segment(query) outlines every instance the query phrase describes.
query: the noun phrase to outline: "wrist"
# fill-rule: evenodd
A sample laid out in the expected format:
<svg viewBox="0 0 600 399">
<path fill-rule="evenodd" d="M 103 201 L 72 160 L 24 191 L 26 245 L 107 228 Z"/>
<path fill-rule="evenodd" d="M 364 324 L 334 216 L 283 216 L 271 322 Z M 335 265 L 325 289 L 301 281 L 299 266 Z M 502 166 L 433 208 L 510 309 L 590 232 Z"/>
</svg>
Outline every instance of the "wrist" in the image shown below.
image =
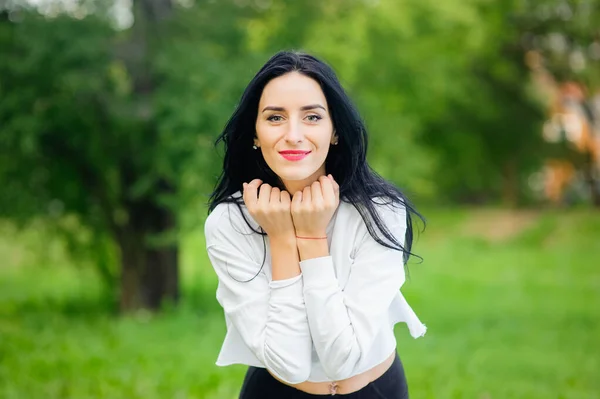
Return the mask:
<svg viewBox="0 0 600 399">
<path fill-rule="evenodd" d="M 275 281 L 288 279 L 297 276 L 301 273 L 299 265 L 299 256 L 295 237 L 292 233 L 288 235 L 281 235 L 269 237 L 271 257 L 272 267 L 272 280 Z"/>
<path fill-rule="evenodd" d="M 294 236 L 298 239 L 314 240 L 315 239 L 326 239 L 328 234 L 324 231 L 320 232 L 321 231 L 313 232 L 307 232 L 297 231 Z"/>
<path fill-rule="evenodd" d="M 296 235 L 296 239 L 299 240 L 327 240 L 327 236 L 304 236 Z"/>
<path fill-rule="evenodd" d="M 271 245 L 294 246 L 295 248 L 296 244 L 296 240 L 297 242 L 296 236 L 292 233 L 288 233 L 290 234 L 282 234 L 271 236 L 269 236 L 269 238 Z"/>
<path fill-rule="evenodd" d="M 297 246 L 299 255 L 301 261 L 304 260 L 322 257 L 329 255 L 329 248 L 327 239 L 297 239 Z"/>
</svg>

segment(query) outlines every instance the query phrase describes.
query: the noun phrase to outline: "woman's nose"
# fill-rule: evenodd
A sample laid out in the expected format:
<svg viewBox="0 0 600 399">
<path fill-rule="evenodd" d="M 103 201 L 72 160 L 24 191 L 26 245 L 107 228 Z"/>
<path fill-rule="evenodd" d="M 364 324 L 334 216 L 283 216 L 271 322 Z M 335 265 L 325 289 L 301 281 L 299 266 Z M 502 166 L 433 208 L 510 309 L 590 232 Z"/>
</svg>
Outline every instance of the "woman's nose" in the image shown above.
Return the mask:
<svg viewBox="0 0 600 399">
<path fill-rule="evenodd" d="M 302 131 L 302 129 L 299 123 L 292 121 L 288 124 L 288 128 L 286 132 L 285 139 L 287 142 L 292 143 L 298 143 L 302 141 L 303 136 Z"/>
</svg>

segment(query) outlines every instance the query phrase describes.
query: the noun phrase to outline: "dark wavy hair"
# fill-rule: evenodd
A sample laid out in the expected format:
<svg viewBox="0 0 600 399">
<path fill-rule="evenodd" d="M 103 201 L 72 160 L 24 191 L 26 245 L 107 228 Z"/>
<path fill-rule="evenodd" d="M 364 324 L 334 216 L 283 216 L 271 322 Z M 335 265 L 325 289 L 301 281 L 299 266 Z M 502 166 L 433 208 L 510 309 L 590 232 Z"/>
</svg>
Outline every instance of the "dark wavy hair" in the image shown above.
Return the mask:
<svg viewBox="0 0 600 399">
<path fill-rule="evenodd" d="M 225 148 L 222 171 L 208 202 L 209 213 L 220 203 L 236 203 L 241 210 L 242 199 L 232 195 L 242 189 L 242 184 L 258 178 L 272 186 L 285 190 L 283 183 L 275 173 L 269 168 L 260 152 L 253 150 L 253 140 L 256 136 L 255 123 L 257 116 L 260 97 L 266 84 L 273 79 L 291 72 L 298 72 L 318 82 L 326 98 L 334 128 L 338 136 L 338 145 L 330 146 L 325 165 L 327 174 L 332 174 L 340 186 L 340 200 L 350 203 L 357 209 L 364 221 L 370 234 L 377 242 L 386 247 L 403 251 L 405 265 L 410 256 L 413 240 L 413 216 L 417 216 L 425 223 L 424 218 L 418 213 L 399 189 L 376 173 L 368 164 L 366 159 L 368 139 L 366 128 L 357 110 L 345 92 L 332 68 L 321 60 L 305 53 L 294 51 L 283 51 L 273 55 L 248 84 L 233 114 L 215 143 L 216 147 L 222 142 Z M 404 245 L 400 244 L 390 232 L 376 210 L 376 206 L 383 204 L 389 205 L 404 206 L 406 210 L 407 226 Z M 253 229 L 257 234 L 266 234 Z M 246 218 L 248 225 L 252 227 Z"/>
</svg>

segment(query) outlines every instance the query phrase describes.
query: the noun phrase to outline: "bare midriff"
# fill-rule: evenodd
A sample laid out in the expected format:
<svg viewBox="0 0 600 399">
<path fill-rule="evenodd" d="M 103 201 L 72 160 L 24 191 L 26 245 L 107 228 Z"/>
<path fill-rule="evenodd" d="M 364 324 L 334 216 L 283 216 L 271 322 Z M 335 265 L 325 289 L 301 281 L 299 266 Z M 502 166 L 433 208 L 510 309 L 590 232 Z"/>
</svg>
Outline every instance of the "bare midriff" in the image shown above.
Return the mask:
<svg viewBox="0 0 600 399">
<path fill-rule="evenodd" d="M 395 350 L 388 358 L 378 365 L 362 373 L 346 379 L 337 381 L 315 382 L 306 381 L 298 384 L 289 384 L 274 377 L 284 384 L 289 385 L 304 392 L 315 395 L 347 394 L 358 391 L 366 386 L 371 382 L 376 380 L 386 372 L 392 366 L 395 356 Z"/>
</svg>

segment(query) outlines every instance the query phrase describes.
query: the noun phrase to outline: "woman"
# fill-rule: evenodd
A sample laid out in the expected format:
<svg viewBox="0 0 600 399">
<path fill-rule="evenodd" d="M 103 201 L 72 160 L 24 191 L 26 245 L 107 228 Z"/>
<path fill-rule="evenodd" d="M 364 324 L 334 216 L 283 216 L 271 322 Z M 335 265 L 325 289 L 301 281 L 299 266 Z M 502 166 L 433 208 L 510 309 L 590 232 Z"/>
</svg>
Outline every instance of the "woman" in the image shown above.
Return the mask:
<svg viewBox="0 0 600 399">
<path fill-rule="evenodd" d="M 366 163 L 367 137 L 364 125 L 329 65 L 309 55 L 295 52 L 280 52 L 271 58 L 251 81 L 233 115 L 217 141 L 226 144 L 223 170 L 209 204 L 210 214 L 205 225 L 208 255 L 218 276 L 217 298 L 225 313 L 227 333 L 217 361 L 220 366 L 238 363 L 249 365 L 240 398 L 307 398 L 316 395 L 342 394 L 352 398 L 408 398 L 408 390 L 393 331 L 395 322 L 407 322 L 412 337 L 422 336 L 426 330 L 398 290 L 405 280 L 404 265 L 410 254 L 412 239 L 411 206 L 398 189 L 377 175 Z"/>
</svg>

